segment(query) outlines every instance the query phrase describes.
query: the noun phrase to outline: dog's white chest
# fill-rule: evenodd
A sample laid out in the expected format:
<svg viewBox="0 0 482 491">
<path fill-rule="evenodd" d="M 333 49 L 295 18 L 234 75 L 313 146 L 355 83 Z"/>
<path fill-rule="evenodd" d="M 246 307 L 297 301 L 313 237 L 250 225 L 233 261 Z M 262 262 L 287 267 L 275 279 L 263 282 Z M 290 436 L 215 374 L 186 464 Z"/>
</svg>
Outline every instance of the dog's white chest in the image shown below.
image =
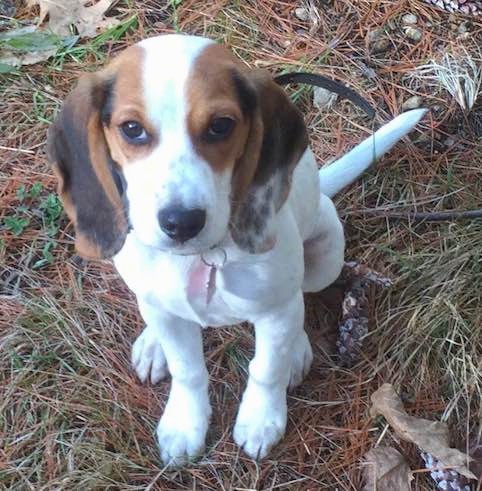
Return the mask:
<svg viewBox="0 0 482 491">
<path fill-rule="evenodd" d="M 175 315 L 198 323 L 204 326 L 218 326 L 234 324 L 251 319 L 271 305 L 290 297 L 301 284 L 303 276 L 303 252 L 301 242 L 292 238 L 293 230 L 281 230 L 276 246 L 267 253 L 253 256 L 232 248 L 226 249 L 226 261 L 216 262 L 217 266 L 213 271 L 210 259 L 207 265 L 202 262 L 199 256 L 185 256 L 173 255 L 144 246 L 130 233 L 123 248 L 114 259 L 115 266 L 131 290 L 140 298 L 152 304 L 156 304 Z"/>
</svg>

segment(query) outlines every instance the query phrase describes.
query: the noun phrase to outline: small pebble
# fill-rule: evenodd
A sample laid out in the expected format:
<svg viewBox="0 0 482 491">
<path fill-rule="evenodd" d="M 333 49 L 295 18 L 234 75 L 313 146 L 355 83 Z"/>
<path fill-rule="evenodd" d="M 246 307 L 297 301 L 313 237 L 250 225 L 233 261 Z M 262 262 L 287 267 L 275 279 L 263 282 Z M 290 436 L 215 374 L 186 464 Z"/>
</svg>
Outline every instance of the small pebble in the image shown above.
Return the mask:
<svg viewBox="0 0 482 491">
<path fill-rule="evenodd" d="M 13 1 L 11 0 L 0 0 L 0 14 L 1 16 L 10 17 L 14 17 L 14 16 L 16 12 L 16 8 Z"/>
<path fill-rule="evenodd" d="M 408 38 L 416 42 L 419 42 L 422 38 L 422 30 L 417 27 L 412 26 L 408 26 L 405 30 L 405 33 Z"/>
<path fill-rule="evenodd" d="M 337 100 L 338 96 L 337 94 L 330 91 L 324 88 L 320 87 L 314 87 L 313 94 L 313 105 L 321 110 L 327 110 L 331 108 Z"/>
<path fill-rule="evenodd" d="M 453 147 L 455 145 L 456 141 L 456 140 L 453 136 L 449 136 L 444 142 L 447 147 Z"/>
<path fill-rule="evenodd" d="M 458 27 L 458 29 L 457 29 L 460 34 L 464 34 L 468 32 L 468 24 L 465 20 L 465 22 L 462 22 Z"/>
<path fill-rule="evenodd" d="M 369 42 L 372 42 L 381 38 L 384 36 L 384 32 L 383 29 L 374 29 L 376 30 L 369 31 L 367 35 L 367 38 Z"/>
<path fill-rule="evenodd" d="M 418 20 L 417 16 L 413 14 L 409 13 L 402 16 L 402 24 L 407 25 L 413 25 L 417 24 Z"/>
<path fill-rule="evenodd" d="M 375 41 L 371 44 L 371 49 L 373 53 L 381 53 L 386 51 L 390 49 L 391 45 L 390 41 L 387 39 L 383 38 Z"/>
<path fill-rule="evenodd" d="M 416 95 L 407 99 L 402 105 L 402 110 L 405 111 L 418 108 L 422 105 L 422 97 Z"/>
<path fill-rule="evenodd" d="M 362 75 L 369 79 L 373 79 L 376 78 L 376 73 L 374 69 L 362 63 L 360 64 L 361 68 Z"/>
<path fill-rule="evenodd" d="M 367 40 L 370 46 L 370 50 L 374 53 L 380 53 L 386 51 L 390 48 L 391 44 L 389 40 L 384 37 L 385 33 L 383 29 L 377 29 L 370 31 L 367 35 Z"/>
<path fill-rule="evenodd" d="M 304 22 L 310 21 L 309 20 L 310 18 L 308 9 L 301 7 L 297 8 L 296 8 L 294 12 L 296 17 L 300 20 Z"/>
</svg>

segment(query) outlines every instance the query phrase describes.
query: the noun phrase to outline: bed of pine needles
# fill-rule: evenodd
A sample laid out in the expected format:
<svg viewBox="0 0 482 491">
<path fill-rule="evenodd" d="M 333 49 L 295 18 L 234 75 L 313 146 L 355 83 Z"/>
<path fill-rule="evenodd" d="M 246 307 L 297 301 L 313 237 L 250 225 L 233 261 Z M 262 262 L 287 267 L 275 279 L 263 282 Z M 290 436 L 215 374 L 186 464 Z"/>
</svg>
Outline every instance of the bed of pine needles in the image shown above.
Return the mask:
<svg viewBox="0 0 482 491">
<path fill-rule="evenodd" d="M 482 201 L 482 101 L 480 95 L 470 112 L 464 111 L 450 93 L 423 77 L 413 76 L 416 68 L 449 52 L 461 57 L 468 53 L 481 66 L 482 19 L 450 15 L 421 1 L 364 0 L 314 1 L 143 0 L 116 4 L 115 14 L 131 21 L 131 27 L 120 37 L 106 38 L 102 44 L 88 43 L 47 62 L 27 67 L 0 78 L 0 489 L 29 490 L 355 490 L 363 485 L 363 454 L 380 443 L 397 447 L 416 471 L 412 489 L 429 490 L 433 487 L 416 448 L 397 440 L 382 419 L 369 419 L 369 396 L 384 382 L 393 383 L 410 414 L 449 422 L 452 444 L 465 452 L 481 439 L 482 349 L 482 218 L 456 221 L 416 221 L 391 215 L 480 208 Z M 254 343 L 250 326 L 206 330 L 204 338 L 214 411 L 205 454 L 199 462 L 179 471 L 162 468 L 153 434 L 168 394 L 169 381 L 154 387 L 140 384 L 130 367 L 130 346 L 143 327 L 133 296 L 117 276 L 109 262 L 85 264 L 73 254 L 72 226 L 61 212 L 54 194 L 55 181 L 45 159 L 44 146 L 47 127 L 81 71 L 95 70 L 124 47 L 146 36 L 176 31 L 210 36 L 228 45 L 246 63 L 280 73 L 283 69 L 312 71 L 343 80 L 377 107 L 376 126 L 400 113 L 407 99 L 418 95 L 431 110 L 416 131 L 354 185 L 337 198 L 337 206 L 345 224 L 348 259 L 360 262 L 393 279 L 394 286 L 386 290 L 371 288 L 368 295 L 369 329 L 359 361 L 349 368 L 338 363 L 336 342 L 343 290 L 339 285 L 306 297 L 306 326 L 315 351 L 315 363 L 305 382 L 288 397 L 289 415 L 286 438 L 259 464 L 244 455 L 233 443 L 231 432 Z M 321 164 L 341 154 L 371 133 L 371 124 L 362 113 L 347 102 L 338 102 L 328 112 L 313 108 L 311 89 L 294 87 L 289 92 L 305 113 L 314 150 Z M 414 13 L 423 37 L 417 42 L 408 38 L 400 23 L 403 14 Z M 386 39 L 383 50 L 373 49 L 373 32 Z M 300 20 L 293 12 L 297 6 L 309 10 L 308 20 Z M 32 8 L 20 7 L 16 17 L 32 17 Z"/>
</svg>

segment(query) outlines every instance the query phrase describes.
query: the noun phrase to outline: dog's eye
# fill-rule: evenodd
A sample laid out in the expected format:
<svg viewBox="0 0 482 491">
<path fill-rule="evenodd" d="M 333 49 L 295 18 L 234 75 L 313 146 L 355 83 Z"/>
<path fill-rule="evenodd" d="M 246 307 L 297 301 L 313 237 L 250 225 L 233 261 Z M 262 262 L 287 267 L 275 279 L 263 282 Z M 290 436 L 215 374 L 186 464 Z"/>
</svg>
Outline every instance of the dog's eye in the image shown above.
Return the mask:
<svg viewBox="0 0 482 491">
<path fill-rule="evenodd" d="M 137 144 L 143 144 L 147 142 L 149 138 L 147 133 L 143 127 L 139 122 L 135 121 L 127 121 L 119 125 L 123 136 L 128 143 Z"/>
<path fill-rule="evenodd" d="M 235 121 L 228 117 L 220 117 L 212 120 L 206 132 L 205 137 L 208 142 L 213 142 L 221 140 L 228 137 L 231 133 L 234 127 Z"/>
</svg>

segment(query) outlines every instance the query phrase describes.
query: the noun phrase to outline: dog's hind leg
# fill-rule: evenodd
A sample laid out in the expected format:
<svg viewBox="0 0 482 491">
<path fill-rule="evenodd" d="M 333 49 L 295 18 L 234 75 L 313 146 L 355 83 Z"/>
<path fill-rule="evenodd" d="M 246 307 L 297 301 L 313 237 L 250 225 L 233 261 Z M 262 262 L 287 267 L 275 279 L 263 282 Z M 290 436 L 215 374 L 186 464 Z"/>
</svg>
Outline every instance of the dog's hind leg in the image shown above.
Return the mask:
<svg viewBox="0 0 482 491">
<path fill-rule="evenodd" d="M 344 254 L 345 244 L 343 227 L 339 219 L 334 205 L 328 197 L 322 194 L 320 197 L 320 204 L 316 224 L 309 238 L 304 241 L 304 252 L 305 274 L 302 288 L 304 292 L 316 292 L 325 288 L 335 281 L 341 272 L 344 262 Z"/>
</svg>

